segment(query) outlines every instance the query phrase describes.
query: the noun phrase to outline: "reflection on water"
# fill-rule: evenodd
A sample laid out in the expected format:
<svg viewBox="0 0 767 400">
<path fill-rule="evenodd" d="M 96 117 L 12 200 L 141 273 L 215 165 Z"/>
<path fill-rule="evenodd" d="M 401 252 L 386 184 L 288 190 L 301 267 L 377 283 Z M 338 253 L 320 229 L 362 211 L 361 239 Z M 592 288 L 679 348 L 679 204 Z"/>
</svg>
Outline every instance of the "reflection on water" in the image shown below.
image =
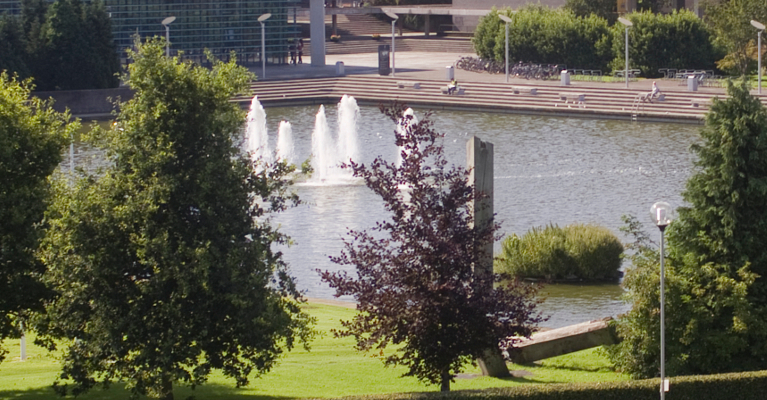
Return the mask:
<svg viewBox="0 0 767 400">
<path fill-rule="evenodd" d="M 565 326 L 616 315 L 629 309 L 621 299 L 623 291 L 619 285 L 613 284 L 596 284 L 592 285 L 570 284 L 553 284 L 542 287 L 537 296 L 545 301 L 541 304 L 541 309 L 551 318 L 540 326 L 555 328 Z"/>
<path fill-rule="evenodd" d="M 435 129 L 446 134 L 443 142 L 449 163 L 465 166 L 465 146 L 468 138 L 475 135 L 495 145 L 495 209 L 504 234 L 523 234 L 533 227 L 549 224 L 593 223 L 605 226 L 620 236 L 621 214 L 633 214 L 644 222 L 654 201 L 665 200 L 677 206 L 681 203 L 681 193 L 692 166 L 692 157 L 687 148 L 697 139 L 697 127 L 688 125 L 632 123 L 625 121 L 575 119 L 532 116 L 439 111 L 433 114 Z M 299 185 L 295 189 L 305 203 L 274 218 L 283 231 L 293 238 L 295 246 L 281 248 L 301 288 L 309 297 L 330 298 L 334 292 L 320 282 L 316 270 L 338 270 L 342 267 L 330 262 L 329 257 L 339 255 L 347 229 L 366 229 L 387 217 L 379 198 L 362 185 Z M 550 285 L 540 292 L 546 299 L 541 309 L 552 318 L 543 326 L 554 327 L 620 314 L 629 308 L 620 301 L 621 291 L 619 285 Z M 389 161 L 396 160 L 397 149 L 394 145 L 394 124 L 373 107 L 361 107 L 361 116 L 358 128 L 362 162 L 368 164 L 379 154 Z M 275 145 L 280 120 L 287 120 L 292 124 L 296 158 L 302 161 L 310 157 L 312 132 L 317 106 L 267 109 L 267 125 L 272 149 Z M 334 132 L 338 130 L 335 103 L 325 106 L 330 130 Z M 77 157 L 93 158 L 92 152 L 84 147 Z M 416 110 L 416 115 L 421 119 L 425 110 Z"/>
</svg>

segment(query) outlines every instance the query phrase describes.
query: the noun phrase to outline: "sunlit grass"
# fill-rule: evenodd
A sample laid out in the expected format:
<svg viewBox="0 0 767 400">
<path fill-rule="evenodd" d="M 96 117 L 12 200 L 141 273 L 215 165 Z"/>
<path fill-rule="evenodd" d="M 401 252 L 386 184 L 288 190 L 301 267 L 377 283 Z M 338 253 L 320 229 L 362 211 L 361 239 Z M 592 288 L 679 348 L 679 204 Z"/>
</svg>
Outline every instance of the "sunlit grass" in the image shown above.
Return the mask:
<svg viewBox="0 0 767 400">
<path fill-rule="evenodd" d="M 438 391 L 438 386 L 426 386 L 411 377 L 402 378 L 405 368 L 385 368 L 379 359 L 355 352 L 352 338 L 336 339 L 329 332 L 331 328 L 339 327 L 338 320 L 351 318 L 355 310 L 340 307 L 316 304 L 308 304 L 305 309 L 318 319 L 317 329 L 324 334 L 314 341 L 309 352 L 301 348 L 295 349 L 285 357 L 275 369 L 261 377 L 251 379 L 249 387 L 234 389 L 234 382 L 217 373 L 211 376 L 209 383 L 194 390 L 178 387 L 175 392 L 177 400 L 193 396 L 197 399 L 278 399 L 329 398 L 354 395 L 408 392 Z M 452 386 L 452 390 L 477 389 L 538 383 L 585 382 L 627 380 L 627 376 L 613 372 L 608 361 L 597 349 L 593 349 L 554 358 L 530 365 L 509 365 L 510 370 L 527 372 L 524 377 L 503 379 L 481 377 L 478 367 L 470 367 Z M 60 367 L 55 356 L 30 343 L 27 347 L 28 361 L 19 361 L 19 340 L 9 340 L 3 345 L 11 351 L 0 367 L 0 399 L 39 399 L 52 400 L 59 399 L 49 387 L 54 380 Z M 127 398 L 128 394 L 119 384 L 108 390 L 94 390 L 78 399 L 106 399 Z"/>
</svg>

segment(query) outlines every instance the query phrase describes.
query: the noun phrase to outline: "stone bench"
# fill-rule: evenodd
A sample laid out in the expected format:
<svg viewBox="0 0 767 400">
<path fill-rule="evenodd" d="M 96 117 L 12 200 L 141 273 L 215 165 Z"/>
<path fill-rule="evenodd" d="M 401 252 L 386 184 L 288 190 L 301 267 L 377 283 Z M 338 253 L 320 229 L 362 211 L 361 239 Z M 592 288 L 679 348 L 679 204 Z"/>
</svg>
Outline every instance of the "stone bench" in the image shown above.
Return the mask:
<svg viewBox="0 0 767 400">
<path fill-rule="evenodd" d="M 420 82 L 416 82 L 398 81 L 396 86 L 400 89 L 403 89 L 407 87 L 411 87 L 414 89 L 418 89 L 422 88 Z"/>
<path fill-rule="evenodd" d="M 460 86 L 458 86 L 454 92 L 453 94 L 456 95 L 464 95 L 465 93 L 465 88 Z M 449 89 L 448 86 L 442 86 L 441 89 L 442 94 L 447 94 L 449 93 Z"/>
<path fill-rule="evenodd" d="M 582 94 L 566 93 L 560 93 L 559 96 L 560 100 L 565 102 L 566 103 L 567 103 L 569 98 L 572 103 L 581 103 L 585 102 L 585 99 L 586 95 L 581 93 Z"/>
<path fill-rule="evenodd" d="M 512 93 L 515 94 L 524 94 L 537 95 L 537 88 L 517 87 L 512 87 Z"/>
</svg>

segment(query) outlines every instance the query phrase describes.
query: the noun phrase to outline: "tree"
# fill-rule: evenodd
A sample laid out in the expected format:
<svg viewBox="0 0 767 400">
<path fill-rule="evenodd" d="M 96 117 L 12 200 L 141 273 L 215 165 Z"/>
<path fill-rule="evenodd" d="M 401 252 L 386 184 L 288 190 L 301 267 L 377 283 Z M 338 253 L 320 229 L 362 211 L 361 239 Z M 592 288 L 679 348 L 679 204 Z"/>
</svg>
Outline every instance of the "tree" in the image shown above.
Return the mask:
<svg viewBox="0 0 767 400">
<path fill-rule="evenodd" d="M 20 81 L 4 72 L 0 74 L 0 222 L 0 306 L 0 340 L 18 333 L 18 321 L 27 317 L 30 312 L 42 310 L 42 302 L 48 295 L 40 279 L 44 267 L 33 257 L 42 233 L 40 228 L 49 198 L 49 177 L 60 162 L 63 146 L 79 124 L 69 122 L 70 114 L 54 112 L 51 103 L 29 96 L 32 88 L 31 81 Z M 5 352 L 0 347 L 0 362 Z"/>
<path fill-rule="evenodd" d="M 464 365 L 513 336 L 529 336 L 540 317 L 535 314 L 531 288 L 514 281 L 507 286 L 492 287 L 492 283 L 501 281 L 498 275 L 475 275 L 472 267 L 482 261 L 481 249 L 495 239 L 496 223 L 491 223 L 474 229 L 469 202 L 479 195 L 468 182 L 468 171 L 457 167 L 447 167 L 442 148 L 437 142 L 442 136 L 434 131 L 428 117 L 416 123 L 410 117 L 400 118 L 404 109 L 396 107 L 383 112 L 399 124 L 395 143 L 402 148 L 402 164 L 398 167 L 378 157 L 369 167 L 352 162 L 346 166 L 383 200 L 384 206 L 391 214 L 391 220 L 379 222 L 369 231 L 350 231 L 341 255 L 330 259 L 337 264 L 353 266 L 356 270 L 356 278 L 345 272 L 321 272 L 321 278 L 336 290 L 336 296 L 351 295 L 356 299 L 358 312 L 352 321 L 344 321 L 336 336 L 354 336 L 358 351 L 376 351 L 386 365 L 405 365 L 408 369 L 407 375 L 432 384 L 440 384 L 443 391 L 448 390 L 453 377 Z M 389 344 L 397 347 L 389 354 L 383 353 Z"/>
<path fill-rule="evenodd" d="M 756 68 L 756 29 L 750 25 L 750 20 L 765 21 L 767 14 L 764 1 L 758 0 L 729 0 L 709 5 L 706 9 L 706 17 L 715 34 L 715 43 L 725 49 L 727 56 L 717 62 L 718 67 L 730 73 L 743 75 Z"/>
<path fill-rule="evenodd" d="M 634 27 L 629 30 L 629 50 L 630 68 L 640 68 L 642 76 L 651 77 L 661 76 L 659 69 L 665 68 L 709 70 L 715 68 L 715 62 L 722 54 L 712 45 L 713 38 L 708 26 L 690 11 L 685 10 L 664 14 L 655 14 L 648 11 L 627 14 L 626 18 L 632 21 Z M 613 70 L 621 70 L 625 68 L 625 28 L 621 23 L 612 26 L 612 48 L 613 58 L 611 65 Z"/>
<path fill-rule="evenodd" d="M 587 17 L 593 14 L 606 20 L 611 26 L 617 19 L 617 2 L 613 0 L 567 0 L 563 8 L 570 10 L 575 15 L 579 17 Z"/>
<path fill-rule="evenodd" d="M 86 36 L 89 41 L 89 47 L 91 54 L 88 59 L 90 63 L 93 74 L 90 78 L 89 87 L 94 88 L 110 88 L 117 87 L 119 83 L 120 62 L 113 38 L 111 20 L 102 1 L 96 0 L 86 6 L 84 17 L 84 23 L 86 31 Z"/>
<path fill-rule="evenodd" d="M 11 74 L 15 73 L 23 79 L 30 76 L 25 60 L 25 42 L 22 27 L 17 18 L 6 15 L 0 16 L 0 71 L 9 71 Z"/>
<path fill-rule="evenodd" d="M 767 368 L 767 256 L 761 239 L 767 235 L 767 111 L 757 97 L 751 96 L 746 81 L 728 84 L 728 100 L 714 100 L 701 133 L 703 142 L 692 147 L 698 156 L 697 171 L 688 181 L 683 197 L 688 206 L 679 208 L 679 218 L 667 228 L 669 248 L 667 259 L 667 368 L 670 374 L 702 374 Z M 618 367 L 637 376 L 653 376 L 658 372 L 659 292 L 658 253 L 650 247 L 646 237 L 640 237 L 639 251 L 634 257 L 634 269 L 628 273 L 624 283 L 633 302 L 633 309 L 618 322 L 618 333 L 625 340 L 610 352 Z M 639 229 L 634 222 L 632 229 L 635 233 Z"/>
<path fill-rule="evenodd" d="M 40 88 L 44 90 L 64 90 L 87 89 L 92 88 L 89 81 L 95 72 L 92 67 L 91 58 L 93 54 L 90 49 L 90 42 L 85 25 L 83 5 L 80 0 L 58 0 L 49 7 L 46 23 L 43 28 L 43 39 L 45 44 L 44 59 L 38 61 L 44 64 L 38 66 L 38 70 L 43 69 L 38 77 Z"/>
<path fill-rule="evenodd" d="M 212 70 L 164 56 L 165 40 L 153 39 L 144 44 L 137 43 L 127 82 L 136 93 L 130 101 L 122 104 L 115 126 L 107 131 L 92 131 L 90 138 L 105 149 L 109 165 L 97 173 L 80 172 L 74 187 L 59 179 L 56 198 L 47 215 L 50 224 L 39 254 L 48 266 L 46 281 L 58 294 L 38 324 L 51 344 L 53 338 L 68 338 L 58 392 L 66 393 L 71 379 L 73 395 L 85 392 L 98 383 L 106 385 L 115 380 L 125 381 L 133 394 L 173 399 L 173 383 L 202 384 L 213 369 L 220 369 L 240 386 L 248 383 L 249 375 L 269 372 L 281 354 L 300 340 L 306 346 L 312 334 L 310 318 L 299 309 L 301 298 L 279 253 L 272 252 L 272 244 L 288 240 L 271 226 L 267 215 L 284 209 L 295 196 L 286 194 L 288 165 L 260 165 L 256 173 L 248 155 L 242 154 L 235 142 L 245 114 L 229 98 L 245 91 L 254 76 L 233 62 L 223 63 L 212 60 Z"/>
</svg>

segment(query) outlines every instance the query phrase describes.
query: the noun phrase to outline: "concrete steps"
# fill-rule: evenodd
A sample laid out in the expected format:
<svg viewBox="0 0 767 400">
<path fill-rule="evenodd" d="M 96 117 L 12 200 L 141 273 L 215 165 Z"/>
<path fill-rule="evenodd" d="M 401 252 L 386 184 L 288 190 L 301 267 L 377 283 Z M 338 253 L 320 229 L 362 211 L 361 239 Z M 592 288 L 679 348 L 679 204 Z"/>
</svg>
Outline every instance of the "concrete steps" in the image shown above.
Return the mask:
<svg viewBox="0 0 767 400">
<path fill-rule="evenodd" d="M 395 40 L 396 51 L 443 52 L 470 54 L 476 53 L 470 39 L 450 37 L 451 38 L 433 36 L 427 37 L 401 37 L 397 36 Z M 376 53 L 379 45 L 385 44 L 391 45 L 390 31 L 388 35 L 381 35 L 380 39 L 376 40 L 369 36 L 343 37 L 340 42 L 335 42 L 327 41 L 325 45 L 326 49 L 325 54 L 351 54 Z M 305 39 L 304 55 L 311 56 L 309 41 Z"/>
<path fill-rule="evenodd" d="M 265 107 L 330 103 L 339 101 L 343 94 L 354 96 L 360 104 L 375 105 L 395 100 L 409 105 L 431 109 L 464 110 L 596 118 L 602 118 L 649 121 L 701 123 L 710 102 L 710 94 L 665 91 L 666 98 L 664 102 L 648 103 L 638 110 L 634 110 L 632 106 L 637 95 L 645 91 L 618 88 L 574 87 L 528 84 L 460 83 L 465 90 L 465 95 L 443 95 L 441 89 L 447 82 L 420 80 L 420 89 L 414 89 L 412 84 L 416 81 L 368 75 L 347 77 L 255 82 L 252 86 L 253 91 Z M 237 98 L 244 108 L 250 105 L 250 98 Z M 513 92 L 513 86 L 522 89 L 518 95 Z M 397 82 L 410 83 L 399 89 Z M 584 102 L 579 104 L 577 97 L 584 95 Z M 531 88 L 537 89 L 537 95 L 529 94 Z M 699 107 L 692 107 L 692 103 L 698 103 Z"/>
</svg>

